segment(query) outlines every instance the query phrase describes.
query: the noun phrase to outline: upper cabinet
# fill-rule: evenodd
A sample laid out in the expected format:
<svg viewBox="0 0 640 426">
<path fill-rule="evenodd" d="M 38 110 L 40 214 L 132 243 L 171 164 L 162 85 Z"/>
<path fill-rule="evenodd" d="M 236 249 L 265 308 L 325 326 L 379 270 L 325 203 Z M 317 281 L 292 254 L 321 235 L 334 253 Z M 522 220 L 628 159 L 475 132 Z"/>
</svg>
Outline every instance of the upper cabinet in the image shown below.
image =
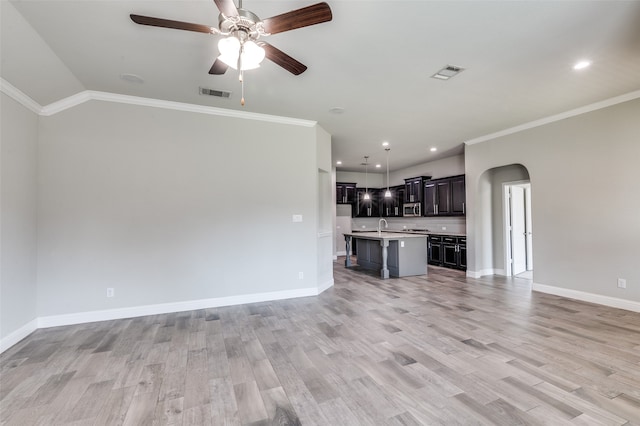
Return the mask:
<svg viewBox="0 0 640 426">
<path fill-rule="evenodd" d="M 348 204 L 356 202 L 356 183 L 347 183 L 338 182 L 336 185 L 336 204 Z"/>
<path fill-rule="evenodd" d="M 365 192 L 365 188 L 358 188 L 356 191 L 356 203 L 354 204 L 355 208 L 352 215 L 355 217 L 380 217 L 379 204 L 379 189 L 369 189 Z M 365 199 L 365 194 L 367 191 L 369 194 L 369 199 Z"/>
<path fill-rule="evenodd" d="M 466 198 L 465 175 L 450 178 L 451 202 L 451 215 L 466 215 Z"/>
<path fill-rule="evenodd" d="M 357 188 L 355 183 L 337 182 L 336 187 L 336 204 L 353 204 L 352 217 L 403 217 L 403 204 L 412 203 L 420 203 L 422 216 L 432 217 L 437 216 L 462 216 L 466 215 L 465 200 L 465 175 L 459 175 L 445 178 L 432 180 L 428 177 L 424 176 L 409 179 L 405 179 L 405 185 L 390 187 L 392 197 L 388 198 L 384 196 L 387 188 L 368 188 L 370 200 L 364 200 L 365 188 Z"/>
<path fill-rule="evenodd" d="M 403 185 L 398 186 L 390 187 L 391 197 L 389 198 L 385 197 L 386 189 L 380 189 L 381 204 L 380 211 L 382 217 L 399 217 L 403 215 L 402 206 L 404 202 L 405 186 Z"/>
<path fill-rule="evenodd" d="M 420 176 L 422 177 L 417 177 L 405 179 L 405 186 L 404 203 L 415 203 L 423 201 L 423 190 L 424 182 L 431 178 L 426 176 Z"/>
<path fill-rule="evenodd" d="M 465 175 L 460 175 L 436 180 L 426 181 L 424 185 L 424 216 L 462 216 L 466 214 L 465 205 Z"/>
</svg>

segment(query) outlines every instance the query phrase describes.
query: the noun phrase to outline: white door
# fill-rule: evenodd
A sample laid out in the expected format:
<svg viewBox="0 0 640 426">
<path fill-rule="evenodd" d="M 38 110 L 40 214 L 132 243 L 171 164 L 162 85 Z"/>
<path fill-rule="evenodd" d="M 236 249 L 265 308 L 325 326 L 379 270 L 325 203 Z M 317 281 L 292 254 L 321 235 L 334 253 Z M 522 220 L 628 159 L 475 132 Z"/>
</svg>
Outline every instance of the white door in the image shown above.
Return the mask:
<svg viewBox="0 0 640 426">
<path fill-rule="evenodd" d="M 523 187 L 517 186 L 511 186 L 511 222 L 512 226 L 511 230 L 512 234 L 512 274 L 517 275 L 527 270 L 527 251 L 526 224 L 525 213 L 526 209 L 525 204 L 525 191 Z"/>
<path fill-rule="evenodd" d="M 532 248 L 533 244 L 532 239 L 532 230 L 531 207 L 531 190 L 530 185 L 525 185 L 525 199 L 526 207 L 525 211 L 526 219 L 526 269 L 529 271 L 533 270 L 533 263 Z"/>
</svg>

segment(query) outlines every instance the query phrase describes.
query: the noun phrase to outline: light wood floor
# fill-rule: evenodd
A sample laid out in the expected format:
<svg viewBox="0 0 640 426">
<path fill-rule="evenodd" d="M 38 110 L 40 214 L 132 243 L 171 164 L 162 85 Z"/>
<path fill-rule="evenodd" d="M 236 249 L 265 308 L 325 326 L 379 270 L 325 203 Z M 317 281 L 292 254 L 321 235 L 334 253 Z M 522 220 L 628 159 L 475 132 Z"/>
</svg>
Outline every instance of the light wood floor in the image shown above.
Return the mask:
<svg viewBox="0 0 640 426">
<path fill-rule="evenodd" d="M 39 330 L 6 352 L 0 358 L 0 422 L 7 425 L 162 425 L 250 424 L 261 425 L 430 425 L 517 424 L 640 425 L 640 314 L 530 292 L 529 280 L 500 278 L 470 279 L 460 272 L 431 267 L 429 276 L 384 280 L 346 269 L 336 262 L 334 287 L 317 297 L 161 315 Z"/>
</svg>

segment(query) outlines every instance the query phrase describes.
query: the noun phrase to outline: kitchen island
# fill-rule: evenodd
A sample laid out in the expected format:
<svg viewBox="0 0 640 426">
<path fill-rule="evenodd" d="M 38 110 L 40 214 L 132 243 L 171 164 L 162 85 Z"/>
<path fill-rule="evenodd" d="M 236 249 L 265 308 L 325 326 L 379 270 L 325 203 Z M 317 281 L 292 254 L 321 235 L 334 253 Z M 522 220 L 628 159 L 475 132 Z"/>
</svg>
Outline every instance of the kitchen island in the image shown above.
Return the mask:
<svg viewBox="0 0 640 426">
<path fill-rule="evenodd" d="M 427 273 L 427 236 L 422 234 L 415 234 L 388 232 L 360 232 L 344 233 L 345 238 L 347 255 L 345 263 L 346 268 L 353 266 L 349 255 L 352 241 L 357 245 L 357 265 L 364 269 L 378 271 L 381 278 L 386 279 L 390 277 L 400 277 L 416 275 L 423 275 Z"/>
</svg>

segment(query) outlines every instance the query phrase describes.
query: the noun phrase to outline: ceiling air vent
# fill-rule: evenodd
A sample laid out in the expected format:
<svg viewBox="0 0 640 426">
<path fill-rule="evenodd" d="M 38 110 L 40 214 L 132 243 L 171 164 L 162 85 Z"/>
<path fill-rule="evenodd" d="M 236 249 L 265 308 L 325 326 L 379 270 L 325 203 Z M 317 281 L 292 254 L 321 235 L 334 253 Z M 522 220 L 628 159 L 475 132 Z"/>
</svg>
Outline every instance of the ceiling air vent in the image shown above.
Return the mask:
<svg viewBox="0 0 640 426">
<path fill-rule="evenodd" d="M 199 87 L 199 92 L 201 95 L 205 95 L 218 97 L 225 98 L 229 98 L 232 92 L 206 88 L 202 87 Z"/>
<path fill-rule="evenodd" d="M 464 68 L 459 67 L 451 65 L 447 65 L 439 71 L 430 77 L 442 80 L 447 80 L 455 76 L 461 72 L 464 71 Z"/>
</svg>

